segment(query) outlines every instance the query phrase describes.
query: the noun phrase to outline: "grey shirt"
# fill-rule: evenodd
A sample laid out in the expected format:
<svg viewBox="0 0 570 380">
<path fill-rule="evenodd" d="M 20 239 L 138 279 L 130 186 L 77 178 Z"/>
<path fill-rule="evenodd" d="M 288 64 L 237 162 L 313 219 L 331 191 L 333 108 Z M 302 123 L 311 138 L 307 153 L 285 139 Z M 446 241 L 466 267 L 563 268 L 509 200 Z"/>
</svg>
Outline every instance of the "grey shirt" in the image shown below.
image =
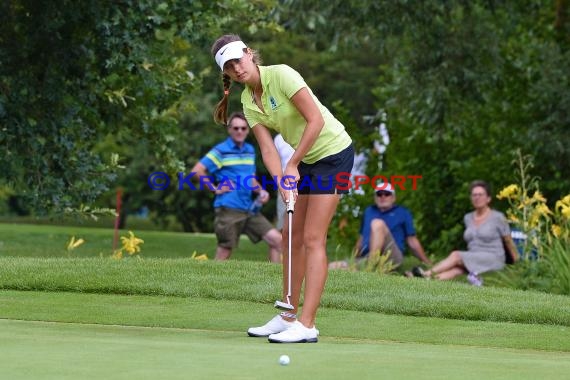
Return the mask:
<svg viewBox="0 0 570 380">
<path fill-rule="evenodd" d="M 505 266 L 505 254 L 503 242 L 503 236 L 510 236 L 510 229 L 503 213 L 491 209 L 490 213 L 487 217 L 479 226 L 475 225 L 474 217 L 475 213 L 471 212 L 464 216 L 464 221 L 466 228 L 464 232 L 464 239 L 467 243 L 468 251 L 459 251 L 465 266 L 469 272 L 480 274 L 488 271 L 499 270 Z"/>
</svg>

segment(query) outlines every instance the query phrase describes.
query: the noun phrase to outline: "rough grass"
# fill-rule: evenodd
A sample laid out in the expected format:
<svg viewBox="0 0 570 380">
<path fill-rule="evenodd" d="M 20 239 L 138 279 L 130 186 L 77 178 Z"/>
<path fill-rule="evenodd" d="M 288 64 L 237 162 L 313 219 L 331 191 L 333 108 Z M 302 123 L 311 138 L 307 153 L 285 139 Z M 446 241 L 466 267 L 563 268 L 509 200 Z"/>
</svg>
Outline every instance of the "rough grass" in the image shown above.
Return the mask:
<svg viewBox="0 0 570 380">
<path fill-rule="evenodd" d="M 280 295 L 280 266 L 258 262 L 240 261 L 217 262 L 186 259 L 133 259 L 118 261 L 107 259 L 21 258 L 5 257 L 0 259 L 0 288 L 16 290 L 65 291 L 92 293 L 171 296 L 271 303 Z M 476 288 L 461 283 L 428 281 L 420 279 L 409 279 L 398 276 L 381 276 L 371 273 L 354 273 L 338 271 L 330 273 L 326 290 L 322 299 L 322 306 L 335 309 L 467 320 L 476 320 L 549 324 L 570 326 L 570 298 L 529 291 L 525 292 L 498 288 Z"/>
</svg>

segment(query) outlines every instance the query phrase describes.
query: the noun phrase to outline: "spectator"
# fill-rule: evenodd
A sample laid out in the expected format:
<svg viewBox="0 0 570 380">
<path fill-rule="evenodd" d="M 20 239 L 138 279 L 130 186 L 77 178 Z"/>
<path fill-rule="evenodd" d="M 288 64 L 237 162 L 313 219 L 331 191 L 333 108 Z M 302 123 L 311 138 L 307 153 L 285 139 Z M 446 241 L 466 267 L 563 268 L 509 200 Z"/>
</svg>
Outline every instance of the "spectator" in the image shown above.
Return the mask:
<svg viewBox="0 0 570 380">
<path fill-rule="evenodd" d="M 240 235 L 244 232 L 254 244 L 263 239 L 269 246 L 268 258 L 270 262 L 281 263 L 281 235 L 259 211 L 253 210 L 252 191 L 258 194 L 259 201 L 266 203 L 269 199 L 269 194 L 259 186 L 257 180 L 253 179 L 251 184 L 240 183 L 246 176 L 255 176 L 255 151 L 252 145 L 245 141 L 250 129 L 242 112 L 236 112 L 229 116 L 227 131 L 230 135 L 226 140 L 218 144 L 211 150 L 193 167 L 192 172 L 196 173 L 193 178 L 203 178 L 209 174 L 213 175 L 218 186 L 213 190 L 216 195 L 214 202 L 215 215 L 214 226 L 217 239 L 216 260 L 226 260 L 231 256 L 232 250 L 238 246 Z"/>
<path fill-rule="evenodd" d="M 403 262 L 403 254 L 407 244 L 417 258 L 427 264 L 432 264 L 426 256 L 422 246 L 417 237 L 411 213 L 407 208 L 396 204 L 395 188 L 390 183 L 378 183 L 374 197 L 375 204 L 365 208 L 360 229 L 360 235 L 354 249 L 356 261 L 362 262 L 376 255 L 389 255 L 392 263 L 398 266 Z M 350 266 L 348 261 L 336 261 L 329 264 L 329 269 L 346 269 Z"/>
<path fill-rule="evenodd" d="M 454 251 L 445 259 L 435 265 L 430 270 L 424 271 L 419 267 L 413 268 L 412 275 L 429 278 L 433 277 L 440 280 L 449 280 L 463 274 L 468 274 L 468 281 L 475 286 L 482 286 L 481 274 L 490 271 L 502 270 L 505 265 L 505 254 L 510 254 L 514 263 L 518 258 L 518 254 L 511 237 L 510 229 L 505 217 L 501 212 L 491 209 L 490 205 L 492 197 L 490 187 L 486 182 L 478 180 L 471 183 L 470 188 L 470 196 L 474 211 L 467 213 L 464 217 L 465 230 L 463 235 L 467 245 L 467 251 Z M 504 252 L 506 247 L 508 252 Z"/>
</svg>

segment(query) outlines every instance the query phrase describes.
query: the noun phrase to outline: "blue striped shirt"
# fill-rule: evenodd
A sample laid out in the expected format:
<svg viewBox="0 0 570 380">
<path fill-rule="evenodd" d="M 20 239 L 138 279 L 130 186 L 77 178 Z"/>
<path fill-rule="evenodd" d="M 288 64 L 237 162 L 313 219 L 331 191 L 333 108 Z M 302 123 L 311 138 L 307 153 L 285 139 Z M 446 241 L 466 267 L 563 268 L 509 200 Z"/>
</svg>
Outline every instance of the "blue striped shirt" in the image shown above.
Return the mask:
<svg viewBox="0 0 570 380">
<path fill-rule="evenodd" d="M 223 142 L 218 144 L 205 155 L 200 161 L 215 179 L 215 183 L 220 184 L 226 189 L 232 190 L 216 196 L 214 202 L 214 208 L 224 207 L 246 211 L 248 210 L 252 202 L 252 190 L 253 186 L 251 178 L 255 175 L 256 170 L 255 161 L 255 151 L 252 145 L 245 142 L 241 148 L 229 137 Z"/>
</svg>

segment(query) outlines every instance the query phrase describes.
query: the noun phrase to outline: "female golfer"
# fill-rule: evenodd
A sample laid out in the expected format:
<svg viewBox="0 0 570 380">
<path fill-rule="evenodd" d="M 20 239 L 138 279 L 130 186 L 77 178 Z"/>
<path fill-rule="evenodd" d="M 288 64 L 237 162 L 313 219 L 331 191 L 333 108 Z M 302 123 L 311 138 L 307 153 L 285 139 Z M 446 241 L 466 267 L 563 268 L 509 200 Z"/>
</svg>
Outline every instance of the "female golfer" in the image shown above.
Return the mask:
<svg viewBox="0 0 570 380">
<path fill-rule="evenodd" d="M 318 331 L 315 327 L 316 314 L 327 277 L 327 259 L 326 250 L 327 232 L 342 193 L 347 193 L 346 181 L 339 183 L 337 175 L 351 172 L 354 156 L 352 141 L 344 127 L 314 95 L 299 73 L 286 65 L 262 66 L 258 53 L 250 48 L 236 35 L 224 35 L 215 41 L 211 51 L 223 74 L 224 96 L 214 111 L 215 122 L 226 124 L 228 96 L 232 80 L 245 85 L 241 98 L 244 113 L 260 147 L 264 164 L 272 176 L 278 179 L 281 196 L 288 203 L 288 189 L 294 188 L 292 194 L 296 202 L 292 222 L 292 249 L 288 251 L 289 228 L 286 222 L 283 231 L 283 303 L 291 304 L 291 310 L 282 312 L 263 326 L 248 329 L 248 335 L 258 337 L 267 337 L 271 343 L 308 343 L 317 342 Z M 283 171 L 269 128 L 283 135 L 283 139 L 296 150 Z M 287 297 L 288 289 L 288 256 L 291 255 L 291 298 Z M 303 310 L 297 315 L 303 280 L 305 284 Z"/>
</svg>

